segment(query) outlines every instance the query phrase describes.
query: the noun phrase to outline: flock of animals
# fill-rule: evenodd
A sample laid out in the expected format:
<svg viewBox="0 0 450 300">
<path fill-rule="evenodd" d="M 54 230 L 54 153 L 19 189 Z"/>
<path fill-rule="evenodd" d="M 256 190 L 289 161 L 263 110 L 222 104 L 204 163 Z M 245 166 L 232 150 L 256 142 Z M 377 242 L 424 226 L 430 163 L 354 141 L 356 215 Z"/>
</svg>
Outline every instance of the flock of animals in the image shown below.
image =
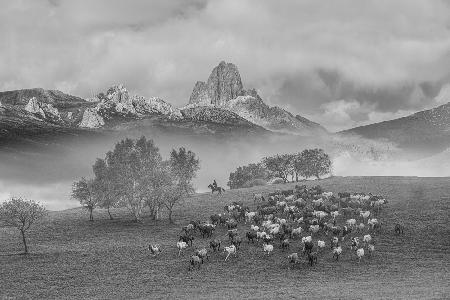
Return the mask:
<svg viewBox="0 0 450 300">
<path fill-rule="evenodd" d="M 287 255 L 287 263 L 293 266 L 300 264 L 304 260 L 313 267 L 329 246 L 333 258 L 338 261 L 343 252 L 347 252 L 359 262 L 365 257 L 371 257 L 375 250 L 375 237 L 380 232 L 382 225 L 380 218 L 381 212 L 388 202 L 384 197 L 377 195 L 358 193 L 353 194 L 346 192 L 335 195 L 331 192 L 326 192 L 319 186 L 310 187 L 297 185 L 294 190 L 278 190 L 269 194 L 266 198 L 261 194 L 254 194 L 255 211 L 238 201 L 224 207 L 224 212 L 211 215 L 208 221 L 192 221 L 187 225 L 182 227 L 182 231 L 176 244 L 179 256 L 190 247 L 193 251 L 189 261 L 189 270 L 201 267 L 205 260 L 209 260 L 210 252 L 220 252 L 222 245 L 226 262 L 230 256 L 235 257 L 241 249 L 244 238 L 248 244 L 260 245 L 263 252 L 270 256 L 276 246 L 281 248 L 282 252 L 290 250 L 294 243 L 299 243 L 299 251 Z M 198 237 L 204 239 L 209 238 L 209 249 L 203 248 L 194 250 L 193 241 Z M 163 251 L 158 244 L 151 244 L 148 248 L 152 255 L 157 256 Z M 400 224 L 396 224 L 394 230 L 396 234 L 403 234 L 405 228 Z M 238 223 L 243 224 L 249 228 L 245 233 L 238 230 Z M 223 230 L 223 234 L 213 238 L 214 233 Z"/>
</svg>

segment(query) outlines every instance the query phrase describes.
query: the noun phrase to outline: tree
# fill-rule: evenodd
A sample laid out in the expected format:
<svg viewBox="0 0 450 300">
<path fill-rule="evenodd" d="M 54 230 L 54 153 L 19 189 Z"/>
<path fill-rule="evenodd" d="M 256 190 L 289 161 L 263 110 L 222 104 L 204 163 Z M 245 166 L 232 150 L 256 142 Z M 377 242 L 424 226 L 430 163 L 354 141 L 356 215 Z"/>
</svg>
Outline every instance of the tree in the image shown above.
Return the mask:
<svg viewBox="0 0 450 300">
<path fill-rule="evenodd" d="M 166 182 L 172 181 L 172 184 L 166 186 L 163 192 L 165 200 L 164 204 L 168 211 L 169 222 L 173 223 L 172 216 L 174 206 L 178 204 L 187 196 L 195 192 L 191 183 L 200 167 L 200 162 L 194 152 L 187 150 L 182 146 L 178 151 L 173 149 L 170 154 L 170 158 L 168 162 L 168 172 L 166 173 Z M 172 177 L 171 180 L 168 178 Z"/>
<path fill-rule="evenodd" d="M 331 172 L 331 161 L 328 155 L 321 149 L 307 149 L 302 152 L 299 157 L 296 161 L 295 166 L 296 171 L 301 175 L 306 178 L 312 177 L 314 176 L 320 179 L 320 176 L 328 174 Z"/>
<path fill-rule="evenodd" d="M 230 173 L 229 180 L 227 184 L 231 189 L 241 188 L 245 186 L 249 182 L 253 180 L 258 179 L 267 180 L 269 176 L 269 172 L 268 171 L 263 164 L 259 163 L 256 164 L 252 163 L 246 166 L 238 167 L 235 172 Z"/>
<path fill-rule="evenodd" d="M 174 148 L 171 152 L 169 161 L 173 176 L 174 175 L 178 185 L 185 186 L 188 191 L 189 189 L 189 185 L 192 180 L 195 176 L 200 167 L 199 159 L 197 159 L 195 153 L 191 151 L 187 151 L 184 147 L 180 147 L 178 153 Z"/>
<path fill-rule="evenodd" d="M 28 252 L 28 248 L 26 238 L 26 233 L 29 228 L 37 221 L 45 216 L 46 210 L 43 206 L 36 202 L 32 200 L 26 200 L 19 197 L 14 197 L 9 200 L 3 203 L 0 207 L 0 219 L 4 221 L 8 225 L 16 227 L 20 232 L 22 236 L 22 240 L 24 245 L 24 253 L 27 254 Z"/>
<path fill-rule="evenodd" d="M 106 208 L 111 221 L 113 218 L 110 209 L 116 206 L 118 201 L 118 197 L 116 189 L 114 187 L 114 179 L 110 173 L 111 173 L 105 160 L 103 159 L 97 159 L 93 166 L 94 180 L 93 179 L 94 196 L 97 200 L 98 204 L 101 208 Z"/>
<path fill-rule="evenodd" d="M 79 181 L 75 182 L 72 187 L 72 197 L 80 202 L 80 204 L 89 210 L 89 217 L 90 221 L 93 221 L 93 211 L 98 204 L 97 199 L 94 194 L 94 180 L 87 180 L 86 178 L 82 177 Z"/>
<path fill-rule="evenodd" d="M 114 150 L 107 153 L 106 158 L 106 163 L 109 169 L 109 174 L 108 178 L 110 185 L 114 190 L 114 194 L 119 198 L 119 204 L 126 206 L 133 215 L 136 221 L 140 221 L 142 216 L 143 210 L 146 205 L 155 204 L 154 201 L 157 197 L 158 188 L 157 183 L 162 160 L 159 150 L 155 145 L 153 140 L 148 140 L 143 136 L 136 141 L 129 139 L 123 140 L 116 144 Z"/>
<path fill-rule="evenodd" d="M 290 173 L 291 175 L 291 173 L 293 166 L 292 162 L 292 158 L 290 154 L 285 154 L 281 155 L 277 155 L 263 158 L 263 163 L 267 169 L 271 172 L 276 176 L 282 178 L 285 183 L 287 182 L 287 178 Z"/>
</svg>

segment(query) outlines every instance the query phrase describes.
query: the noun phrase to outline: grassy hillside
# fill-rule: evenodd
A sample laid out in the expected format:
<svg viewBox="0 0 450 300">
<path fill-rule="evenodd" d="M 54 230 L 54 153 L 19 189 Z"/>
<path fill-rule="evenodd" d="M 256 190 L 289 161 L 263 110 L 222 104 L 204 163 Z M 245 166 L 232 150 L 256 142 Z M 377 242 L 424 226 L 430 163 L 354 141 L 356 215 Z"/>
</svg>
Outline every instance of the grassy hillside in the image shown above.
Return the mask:
<svg viewBox="0 0 450 300">
<path fill-rule="evenodd" d="M 305 263 L 294 269 L 289 269 L 286 257 L 291 252 L 299 251 L 300 242 L 296 240 L 289 251 L 283 253 L 277 246 L 270 257 L 263 256 L 262 246 L 244 243 L 236 258 L 232 257 L 226 263 L 224 253 L 213 253 L 209 262 L 205 262 L 200 270 L 188 272 L 188 262 L 191 250 L 177 257 L 176 241 L 182 225 L 193 219 L 205 220 L 213 213 L 222 212 L 223 206 L 237 200 L 253 206 L 252 196 L 254 192 L 268 192 L 274 190 L 276 186 L 254 188 L 228 191 L 223 195 L 198 194 L 187 200 L 185 204 L 176 211 L 174 216 L 178 224 L 171 225 L 164 221 L 154 222 L 146 219 L 143 225 L 132 223 L 126 211 L 115 211 L 116 220 L 107 220 L 106 212 L 96 212 L 94 222 L 89 222 L 87 212 L 81 209 L 75 209 L 50 213 L 48 222 L 32 231 L 30 237 L 30 255 L 26 256 L 15 254 L 21 251 L 21 242 L 18 233 L 10 229 L 0 227 L 0 298 L 52 298 L 56 299 L 69 298 L 139 298 L 228 299 L 261 298 L 271 299 L 280 298 L 401 298 L 414 299 L 450 297 L 450 251 L 449 236 L 450 178 L 353 177 L 323 179 L 319 182 L 326 190 L 382 193 L 391 202 L 380 218 L 384 225 L 382 232 L 375 236 L 375 255 L 370 259 L 365 257 L 359 265 L 346 245 L 340 261 L 334 262 L 328 245 L 314 268 Z M 162 244 L 163 253 L 156 258 L 149 255 L 145 249 L 149 242 Z M 394 236 L 393 225 L 399 219 L 406 227 L 405 236 Z M 207 246 L 209 240 L 196 236 L 194 248 Z M 222 237 L 226 232 L 225 227 L 215 231 L 214 237 Z M 245 234 L 248 225 L 239 225 L 241 235 Z M 294 184 L 277 186 L 284 189 Z"/>
</svg>

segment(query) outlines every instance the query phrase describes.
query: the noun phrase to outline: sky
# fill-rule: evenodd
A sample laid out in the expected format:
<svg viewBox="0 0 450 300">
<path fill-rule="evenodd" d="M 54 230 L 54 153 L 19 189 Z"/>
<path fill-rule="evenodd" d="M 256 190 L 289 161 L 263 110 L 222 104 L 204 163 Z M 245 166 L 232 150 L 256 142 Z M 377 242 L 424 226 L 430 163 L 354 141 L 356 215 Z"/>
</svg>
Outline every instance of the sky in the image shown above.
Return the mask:
<svg viewBox="0 0 450 300">
<path fill-rule="evenodd" d="M 403 116 L 448 101 L 439 96 L 441 88 L 450 82 L 450 1 L 436 0 L 313 1 L 217 0 L 137 0 L 129 1 L 107 0 L 0 0 L 0 91 L 38 87 L 58 90 L 86 98 L 105 90 L 113 84 L 122 83 L 130 92 L 147 97 L 157 96 L 176 106 L 186 105 L 196 80 L 206 80 L 214 66 L 223 60 L 238 65 L 245 88 L 256 88 L 263 99 L 270 105 L 276 105 L 320 123 L 331 131 L 335 131 Z"/>
</svg>

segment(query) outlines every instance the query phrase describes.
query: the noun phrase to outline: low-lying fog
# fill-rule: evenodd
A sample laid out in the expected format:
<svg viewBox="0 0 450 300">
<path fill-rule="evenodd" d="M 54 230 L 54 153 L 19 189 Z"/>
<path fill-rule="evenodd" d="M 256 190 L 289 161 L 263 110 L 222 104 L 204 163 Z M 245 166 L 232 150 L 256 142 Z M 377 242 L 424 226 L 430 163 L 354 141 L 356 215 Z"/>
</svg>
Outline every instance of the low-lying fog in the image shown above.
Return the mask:
<svg viewBox="0 0 450 300">
<path fill-rule="evenodd" d="M 251 140 L 245 139 L 226 141 L 216 138 L 184 136 L 173 136 L 169 137 L 147 132 L 146 137 L 154 139 L 163 157 L 167 158 L 171 149 L 183 146 L 195 152 L 201 160 L 201 168 L 194 182 L 198 192 L 206 192 L 209 183 L 215 178 L 220 186 L 227 188 L 229 174 L 239 166 L 258 161 L 264 156 L 279 153 L 299 152 L 308 147 L 322 147 L 331 154 L 333 161 L 333 176 L 450 176 L 450 151 L 417 161 L 404 161 L 389 159 L 390 153 L 396 151 L 392 145 L 379 144 L 370 142 L 346 139 L 325 140 L 321 138 L 307 138 L 287 136 L 270 138 L 263 140 Z M 82 176 L 92 177 L 91 167 L 97 157 L 103 158 L 106 152 L 112 149 L 116 141 L 124 136 L 113 137 L 65 142 L 64 146 L 50 147 L 44 152 L 31 151 L 0 153 L 0 201 L 12 196 L 21 196 L 42 202 L 49 210 L 59 210 L 79 206 L 78 202 L 70 197 L 72 183 Z"/>
</svg>

